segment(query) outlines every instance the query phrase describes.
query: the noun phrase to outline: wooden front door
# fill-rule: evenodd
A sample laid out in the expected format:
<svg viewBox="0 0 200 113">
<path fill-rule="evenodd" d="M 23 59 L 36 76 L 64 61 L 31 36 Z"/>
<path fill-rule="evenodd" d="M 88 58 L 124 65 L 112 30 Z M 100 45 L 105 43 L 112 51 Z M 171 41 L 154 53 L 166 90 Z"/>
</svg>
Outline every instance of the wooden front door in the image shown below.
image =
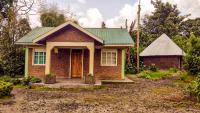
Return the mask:
<svg viewBox="0 0 200 113">
<path fill-rule="evenodd" d="M 81 78 L 82 76 L 82 50 L 77 50 L 79 49 L 75 50 L 76 49 L 72 50 L 71 57 L 71 74 L 72 78 Z"/>
</svg>

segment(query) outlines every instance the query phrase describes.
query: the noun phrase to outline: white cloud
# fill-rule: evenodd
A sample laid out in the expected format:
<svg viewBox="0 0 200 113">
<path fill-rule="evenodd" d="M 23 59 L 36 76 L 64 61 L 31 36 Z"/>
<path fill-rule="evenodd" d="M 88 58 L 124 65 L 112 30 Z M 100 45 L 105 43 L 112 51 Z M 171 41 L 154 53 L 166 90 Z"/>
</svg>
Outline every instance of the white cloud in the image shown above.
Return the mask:
<svg viewBox="0 0 200 113">
<path fill-rule="evenodd" d="M 33 28 L 41 26 L 40 17 L 40 15 L 29 15 L 29 19 L 31 28 Z"/>
<path fill-rule="evenodd" d="M 128 19 L 128 25 L 130 25 L 132 21 L 136 20 L 137 19 L 138 3 L 137 1 L 135 4 L 131 6 L 130 4 L 125 4 L 123 8 L 119 11 L 119 15 L 113 18 L 107 20 L 106 23 L 108 27 L 122 27 L 120 26 L 124 27 L 125 25 L 125 20 Z M 150 1 L 145 1 L 143 0 L 141 3 L 141 17 L 142 17 L 146 14 L 148 14 L 154 10 L 153 6 L 151 5 Z"/>
<path fill-rule="evenodd" d="M 136 19 L 137 19 L 138 3 L 137 1 L 135 4 L 131 6 L 130 4 L 125 4 L 123 8 L 119 11 L 119 15 L 114 17 L 107 20 L 106 23 L 108 27 L 118 27 L 125 26 L 125 19 L 126 19 L 130 20 L 128 22 L 129 26 L 131 22 L 132 21 Z M 200 17 L 200 0 L 167 0 L 161 0 L 164 2 L 168 2 L 173 4 L 177 4 L 177 6 L 180 11 L 182 15 L 190 14 L 192 15 L 188 18 L 193 18 Z M 141 3 L 141 21 L 145 14 L 150 14 L 154 9 L 153 5 L 151 4 L 151 0 L 142 0 Z"/>
<path fill-rule="evenodd" d="M 78 20 L 81 25 L 85 27 L 101 27 L 101 24 L 103 20 L 103 17 L 99 10 L 96 8 L 91 8 L 89 9 L 88 9 L 84 17 L 82 17 Z"/>
<path fill-rule="evenodd" d="M 78 0 L 79 3 L 85 4 L 86 2 L 86 0 Z"/>
</svg>

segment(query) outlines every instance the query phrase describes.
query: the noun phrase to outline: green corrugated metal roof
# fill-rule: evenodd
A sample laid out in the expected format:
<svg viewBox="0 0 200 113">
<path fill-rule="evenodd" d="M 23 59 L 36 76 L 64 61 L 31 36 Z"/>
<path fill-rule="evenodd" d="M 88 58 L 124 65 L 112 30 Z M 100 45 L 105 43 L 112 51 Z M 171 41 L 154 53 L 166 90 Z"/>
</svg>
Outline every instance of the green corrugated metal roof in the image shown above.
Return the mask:
<svg viewBox="0 0 200 113">
<path fill-rule="evenodd" d="M 86 30 L 100 38 L 104 40 L 104 44 L 132 44 L 133 42 L 132 38 L 131 37 L 126 29 L 116 28 L 83 28 Z M 38 27 L 34 29 L 26 35 L 17 41 L 17 43 L 32 43 L 32 41 L 41 35 L 53 29 L 55 27 Z"/>
<path fill-rule="evenodd" d="M 34 39 L 47 32 L 53 29 L 55 27 L 38 27 L 34 29 L 27 34 L 23 37 L 16 42 L 18 43 L 32 43 Z"/>
<path fill-rule="evenodd" d="M 104 40 L 104 43 L 107 44 L 132 44 L 133 42 L 132 38 L 131 37 L 126 29 L 116 28 L 84 28 L 88 31 L 99 37 Z"/>
</svg>

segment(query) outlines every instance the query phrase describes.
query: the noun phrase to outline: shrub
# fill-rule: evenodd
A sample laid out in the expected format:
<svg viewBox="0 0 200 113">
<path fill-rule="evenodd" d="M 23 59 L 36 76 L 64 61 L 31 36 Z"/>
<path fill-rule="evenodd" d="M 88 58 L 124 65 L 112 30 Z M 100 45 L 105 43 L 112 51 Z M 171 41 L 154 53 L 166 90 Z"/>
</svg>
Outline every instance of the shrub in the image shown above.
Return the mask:
<svg viewBox="0 0 200 113">
<path fill-rule="evenodd" d="M 154 71 L 152 72 L 156 72 L 160 69 L 154 65 L 156 64 L 151 64 L 153 65 L 149 66 L 149 70 Z"/>
<path fill-rule="evenodd" d="M 191 35 L 190 39 L 190 43 L 188 49 L 189 47 L 188 52 L 185 58 L 186 63 L 185 65 L 187 70 L 193 75 L 198 75 L 196 74 L 200 73 L 200 38 L 198 38 L 193 35 Z"/>
<path fill-rule="evenodd" d="M 21 82 L 23 86 L 24 85 L 27 86 L 25 85 L 30 85 L 31 77 L 29 76 L 24 78 L 23 78 Z"/>
<path fill-rule="evenodd" d="M 13 85 L 17 85 L 21 83 L 21 81 L 17 78 L 13 78 L 9 76 L 2 76 L 1 78 L 0 76 L 0 81 L 9 82 L 13 84 Z"/>
<path fill-rule="evenodd" d="M 30 78 L 30 82 L 33 83 L 39 83 L 43 81 L 41 79 L 34 76 L 31 76 Z"/>
<path fill-rule="evenodd" d="M 44 83 L 47 84 L 52 84 L 56 83 L 56 76 L 53 74 L 47 74 L 49 75 L 45 75 L 44 79 Z"/>
<path fill-rule="evenodd" d="M 127 74 L 136 74 L 137 73 L 137 69 L 135 65 L 131 63 L 129 63 L 128 65 L 127 63 L 125 70 Z"/>
<path fill-rule="evenodd" d="M 170 68 L 169 71 L 173 73 L 175 73 L 179 70 L 176 68 Z"/>
<path fill-rule="evenodd" d="M 12 83 L 1 81 L 0 82 L 0 98 L 6 96 L 10 96 L 11 92 L 13 88 L 13 87 Z"/>
<path fill-rule="evenodd" d="M 191 95 L 192 95 L 196 96 L 198 101 L 200 102 L 200 72 L 196 78 L 196 80 L 191 83 L 188 87 L 187 89 L 189 90 L 190 94 Z"/>
<path fill-rule="evenodd" d="M 187 81 L 188 77 L 188 73 L 186 72 L 181 72 L 179 73 L 180 77 L 180 81 L 181 80 L 185 82 Z"/>
</svg>

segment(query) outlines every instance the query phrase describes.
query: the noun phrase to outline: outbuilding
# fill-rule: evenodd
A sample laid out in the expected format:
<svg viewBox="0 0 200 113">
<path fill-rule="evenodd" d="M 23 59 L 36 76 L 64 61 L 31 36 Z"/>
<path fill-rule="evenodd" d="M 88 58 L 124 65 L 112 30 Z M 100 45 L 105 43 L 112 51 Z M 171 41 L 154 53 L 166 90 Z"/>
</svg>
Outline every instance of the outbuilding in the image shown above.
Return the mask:
<svg viewBox="0 0 200 113">
<path fill-rule="evenodd" d="M 181 69 L 182 67 L 182 61 L 183 57 L 185 54 L 185 52 L 176 44 L 165 34 L 163 34 L 158 38 L 140 53 L 140 57 L 144 64 L 144 65 L 149 66 L 154 65 L 160 69 L 164 69 L 175 68 Z"/>
</svg>

